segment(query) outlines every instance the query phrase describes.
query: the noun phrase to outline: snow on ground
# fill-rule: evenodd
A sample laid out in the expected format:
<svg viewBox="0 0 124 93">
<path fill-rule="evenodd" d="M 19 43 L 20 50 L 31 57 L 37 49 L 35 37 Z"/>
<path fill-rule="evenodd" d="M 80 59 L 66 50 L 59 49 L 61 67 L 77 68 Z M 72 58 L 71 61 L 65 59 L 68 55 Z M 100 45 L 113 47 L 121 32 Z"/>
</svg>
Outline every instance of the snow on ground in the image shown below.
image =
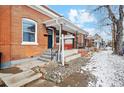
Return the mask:
<svg viewBox="0 0 124 93">
<path fill-rule="evenodd" d="M 106 51 L 101 51 L 97 53 L 94 53 L 93 57 L 91 58 L 89 63 L 84 67 L 83 68 L 83 69 L 91 72 L 92 75 L 93 73 L 94 77 L 95 75 L 96 81 L 94 80 L 90 82 L 89 81 L 89 86 L 104 87 L 110 87 L 114 86 L 118 87 L 120 86 L 124 86 L 124 57 L 120 56 L 122 57 L 115 55 L 113 55 L 111 50 L 109 49 Z"/>
</svg>

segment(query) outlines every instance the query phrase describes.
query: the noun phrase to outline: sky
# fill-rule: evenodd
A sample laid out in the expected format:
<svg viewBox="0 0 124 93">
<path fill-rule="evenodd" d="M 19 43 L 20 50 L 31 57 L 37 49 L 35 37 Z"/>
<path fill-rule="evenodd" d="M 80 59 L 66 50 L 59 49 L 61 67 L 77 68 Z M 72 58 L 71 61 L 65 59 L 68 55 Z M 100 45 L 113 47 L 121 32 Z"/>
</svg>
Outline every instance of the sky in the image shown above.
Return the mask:
<svg viewBox="0 0 124 93">
<path fill-rule="evenodd" d="M 100 23 L 98 23 L 101 17 L 101 14 L 96 12 L 91 12 L 95 9 L 96 9 L 97 6 L 93 6 L 81 5 L 49 5 L 48 7 L 57 12 L 58 13 L 71 21 L 75 24 L 88 32 L 89 32 L 90 35 L 95 35 L 97 33 L 106 41 L 111 39 L 111 34 L 110 29 L 109 29 L 105 27 L 103 28 L 105 29 L 100 29 L 99 24 Z"/>
</svg>

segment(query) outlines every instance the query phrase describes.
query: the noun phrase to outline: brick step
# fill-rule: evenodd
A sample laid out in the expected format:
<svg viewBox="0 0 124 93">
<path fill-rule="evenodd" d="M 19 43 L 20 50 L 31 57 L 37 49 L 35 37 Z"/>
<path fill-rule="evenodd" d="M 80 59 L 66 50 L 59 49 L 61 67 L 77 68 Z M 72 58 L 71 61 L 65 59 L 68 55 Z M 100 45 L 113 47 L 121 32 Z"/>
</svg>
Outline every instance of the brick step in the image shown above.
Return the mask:
<svg viewBox="0 0 124 93">
<path fill-rule="evenodd" d="M 65 62 L 68 62 L 77 58 L 81 57 L 81 54 L 73 54 L 69 56 L 66 56 L 65 58 Z"/>
<path fill-rule="evenodd" d="M 24 85 L 29 83 L 40 78 L 41 76 L 42 78 L 42 74 L 40 73 L 35 73 L 34 71 L 30 70 L 26 71 L 10 76 L 8 77 L 3 77 L 2 79 L 7 86 L 10 87 L 15 87 L 24 86 Z"/>
</svg>

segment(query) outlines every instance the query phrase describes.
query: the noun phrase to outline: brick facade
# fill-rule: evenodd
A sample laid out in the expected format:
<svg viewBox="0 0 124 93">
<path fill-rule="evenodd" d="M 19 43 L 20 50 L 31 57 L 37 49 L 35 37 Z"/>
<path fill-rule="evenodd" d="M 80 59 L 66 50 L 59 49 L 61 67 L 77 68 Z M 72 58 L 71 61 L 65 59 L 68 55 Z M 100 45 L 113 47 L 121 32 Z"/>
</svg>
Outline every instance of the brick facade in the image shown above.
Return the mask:
<svg viewBox="0 0 124 93">
<path fill-rule="evenodd" d="M 42 23 L 45 21 L 51 19 L 50 17 L 39 12 L 35 10 L 30 8 L 30 7 L 22 5 L 17 5 L 19 6 L 0 6 L 0 52 L 2 52 L 2 64 L 10 63 L 10 61 L 20 59 L 26 58 L 34 56 L 41 54 L 46 50 L 48 49 L 48 35 L 45 34 L 49 34 L 48 33 L 44 24 Z M 22 45 L 22 18 L 25 18 L 30 19 L 36 22 L 37 22 L 37 39 L 38 45 Z M 76 38 L 74 38 L 74 42 L 71 44 L 65 44 L 65 49 L 69 49 L 76 48 L 75 42 L 76 40 Z M 56 39 L 56 30 L 54 27 L 54 48 L 57 48 Z M 79 42 L 83 42 L 82 39 L 82 35 L 80 35 L 79 38 Z M 69 31 L 62 31 L 62 34 L 67 35 L 67 32 Z"/>
<path fill-rule="evenodd" d="M 2 58 L 2 62 L 7 62 L 13 60 L 29 57 L 37 55 L 43 53 L 48 47 L 48 37 L 44 35 L 47 31 L 45 26 L 43 24 L 44 21 L 51 19 L 51 18 L 32 9 L 26 6 L 0 6 L 0 24 L 0 53 L 1 51 L 3 55 Z M 22 18 L 28 18 L 33 20 L 37 22 L 37 29 L 38 45 L 22 45 Z"/>
<path fill-rule="evenodd" d="M 4 53 L 2 55 L 2 61 L 7 62 L 5 61 L 10 61 L 11 55 L 10 56 L 11 52 L 11 7 L 9 6 L 0 6 L 0 52 Z"/>
<path fill-rule="evenodd" d="M 12 33 L 11 31 L 12 35 L 12 50 L 11 48 L 12 55 L 12 59 L 16 59 L 21 58 L 28 57 L 42 53 L 44 51 L 46 50 L 44 49 L 47 49 L 48 40 L 46 39 L 48 39 L 47 36 L 44 36 L 44 33 L 47 33 L 45 26 L 44 27 L 43 22 L 51 18 L 49 18 L 49 17 L 34 10 L 28 7 L 24 6 L 12 6 Z M 29 45 L 21 45 L 22 41 L 22 18 L 28 18 L 33 20 L 37 22 L 37 28 L 38 32 L 37 30 L 38 34 L 37 32 L 38 45 L 33 45 L 35 46 Z M 14 50 L 16 49 L 20 50 L 18 51 Z"/>
</svg>

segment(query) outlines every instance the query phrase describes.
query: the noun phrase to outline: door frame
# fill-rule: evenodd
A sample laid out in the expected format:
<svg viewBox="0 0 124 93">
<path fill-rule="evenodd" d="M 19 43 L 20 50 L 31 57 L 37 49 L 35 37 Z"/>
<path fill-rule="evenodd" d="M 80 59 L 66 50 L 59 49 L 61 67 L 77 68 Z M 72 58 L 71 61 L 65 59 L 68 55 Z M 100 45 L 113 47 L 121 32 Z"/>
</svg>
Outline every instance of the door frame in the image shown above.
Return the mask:
<svg viewBox="0 0 124 93">
<path fill-rule="evenodd" d="M 47 31 L 49 31 L 49 29 L 52 33 L 52 49 L 54 46 L 54 29 L 52 28 L 48 28 Z M 49 35 L 49 34 L 48 33 L 48 35 Z"/>
</svg>

